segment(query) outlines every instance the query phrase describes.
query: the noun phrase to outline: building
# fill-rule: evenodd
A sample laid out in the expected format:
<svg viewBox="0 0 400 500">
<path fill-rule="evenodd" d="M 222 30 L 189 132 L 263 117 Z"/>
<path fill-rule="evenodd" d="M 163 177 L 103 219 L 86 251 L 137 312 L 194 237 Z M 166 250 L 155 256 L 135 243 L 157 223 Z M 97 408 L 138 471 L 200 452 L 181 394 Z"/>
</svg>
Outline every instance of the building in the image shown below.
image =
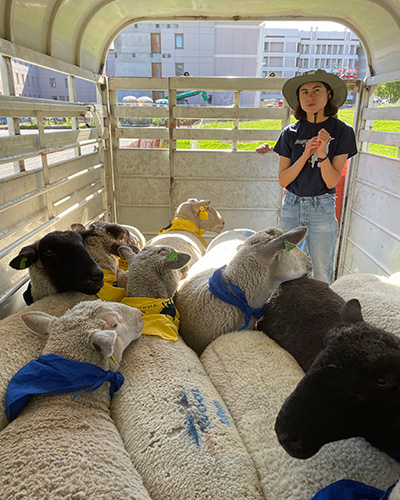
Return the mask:
<svg viewBox="0 0 400 500">
<path fill-rule="evenodd" d="M 254 22 L 242 23 L 186 22 L 176 23 L 161 23 L 145 23 L 132 25 L 119 34 L 114 42 L 115 76 L 158 77 L 183 76 L 185 72 L 198 77 L 226 76 L 253 77 L 257 76 L 257 52 L 259 32 L 259 23 Z M 232 104 L 233 98 L 232 93 L 211 92 L 213 104 Z M 242 96 L 242 104 L 254 104 L 254 95 L 248 93 Z M 205 98 L 200 95 L 189 98 L 191 104 L 205 104 Z M 131 94 L 139 97 L 144 92 L 121 91 L 118 96 L 120 103 L 125 95 Z M 154 100 L 164 97 L 164 92 L 154 91 L 151 96 Z"/>
</svg>

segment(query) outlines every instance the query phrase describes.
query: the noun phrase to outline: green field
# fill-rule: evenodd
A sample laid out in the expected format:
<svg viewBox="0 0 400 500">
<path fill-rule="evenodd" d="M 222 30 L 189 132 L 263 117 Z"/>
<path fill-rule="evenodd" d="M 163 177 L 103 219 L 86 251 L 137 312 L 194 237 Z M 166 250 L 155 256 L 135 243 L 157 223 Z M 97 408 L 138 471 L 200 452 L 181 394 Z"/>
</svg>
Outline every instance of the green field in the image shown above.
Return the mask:
<svg viewBox="0 0 400 500">
<path fill-rule="evenodd" d="M 248 129 L 280 129 L 280 120 L 260 120 L 258 121 L 248 121 L 239 123 L 239 128 Z M 395 120 L 391 121 L 377 120 L 374 124 L 373 130 L 382 131 L 387 131 L 400 133 L 400 121 Z M 396 158 L 398 153 L 398 148 L 396 147 L 372 144 L 369 151 L 372 153 Z M 231 149 L 231 144 L 220 141 L 199 141 L 198 149 Z M 341 109 L 338 114 L 339 119 L 352 125 L 354 118 L 354 109 Z M 233 127 L 233 123 L 228 121 L 218 122 L 203 123 L 201 128 L 226 128 L 228 129 Z M 254 150 L 265 141 L 254 142 L 238 143 L 238 150 Z M 177 140 L 177 149 L 190 149 L 191 145 L 189 140 Z M 276 143 L 273 141 L 267 141 L 272 146 Z M 291 123 L 295 122 L 295 118 L 291 116 Z"/>
</svg>

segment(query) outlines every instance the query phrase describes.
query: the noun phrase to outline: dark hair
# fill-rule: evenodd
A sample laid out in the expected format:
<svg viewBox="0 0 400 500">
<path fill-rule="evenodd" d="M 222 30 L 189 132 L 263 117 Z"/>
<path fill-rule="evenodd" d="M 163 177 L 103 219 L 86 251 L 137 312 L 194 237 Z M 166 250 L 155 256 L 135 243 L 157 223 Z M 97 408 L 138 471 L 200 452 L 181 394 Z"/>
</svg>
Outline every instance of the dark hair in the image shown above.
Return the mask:
<svg viewBox="0 0 400 500">
<path fill-rule="evenodd" d="M 327 103 L 324 109 L 324 115 L 329 117 L 336 115 L 339 109 L 337 105 L 332 102 L 333 96 L 333 91 L 328 84 L 324 82 L 319 82 L 324 85 L 328 92 L 330 92 Z M 297 88 L 296 93 L 298 103 L 297 107 L 294 112 L 294 115 L 297 120 L 305 120 L 307 116 L 306 112 L 301 108 L 299 100 L 299 91 L 301 85 Z"/>
</svg>

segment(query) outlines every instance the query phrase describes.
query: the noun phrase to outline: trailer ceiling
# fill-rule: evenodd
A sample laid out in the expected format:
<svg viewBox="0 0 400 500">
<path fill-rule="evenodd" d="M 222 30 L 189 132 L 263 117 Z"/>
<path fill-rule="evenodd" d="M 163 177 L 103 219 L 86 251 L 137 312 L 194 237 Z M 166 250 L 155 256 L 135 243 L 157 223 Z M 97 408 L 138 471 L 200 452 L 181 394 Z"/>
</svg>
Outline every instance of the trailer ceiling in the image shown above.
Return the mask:
<svg viewBox="0 0 400 500">
<path fill-rule="evenodd" d="M 161 0 L 0 0 L 0 53 L 21 58 L 25 54 L 30 55 L 29 61 L 52 66 L 52 57 L 82 69 L 82 76 L 88 71 L 97 75 L 102 73 L 109 46 L 117 34 L 130 24 L 143 21 L 182 20 L 236 21 L 291 20 L 329 20 L 345 24 L 359 37 L 366 51 L 371 76 L 400 71 L 400 0 L 308 0 L 300 3 L 296 0 L 214 0 L 177 0 L 171 2 Z"/>
</svg>

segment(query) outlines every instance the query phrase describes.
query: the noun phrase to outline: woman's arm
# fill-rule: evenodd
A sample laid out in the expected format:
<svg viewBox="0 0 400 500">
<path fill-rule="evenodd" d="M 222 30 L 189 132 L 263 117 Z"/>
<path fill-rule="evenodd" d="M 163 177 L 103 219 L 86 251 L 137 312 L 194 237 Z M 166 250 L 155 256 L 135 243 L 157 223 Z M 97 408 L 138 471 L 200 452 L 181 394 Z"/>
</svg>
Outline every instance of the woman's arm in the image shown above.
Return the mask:
<svg viewBox="0 0 400 500">
<path fill-rule="evenodd" d="M 338 184 L 341 177 L 344 166 L 348 157 L 348 154 L 343 154 L 334 157 L 331 162 L 328 157 L 325 161 L 320 162 L 321 174 L 322 178 L 329 190 L 334 187 Z"/>
</svg>

